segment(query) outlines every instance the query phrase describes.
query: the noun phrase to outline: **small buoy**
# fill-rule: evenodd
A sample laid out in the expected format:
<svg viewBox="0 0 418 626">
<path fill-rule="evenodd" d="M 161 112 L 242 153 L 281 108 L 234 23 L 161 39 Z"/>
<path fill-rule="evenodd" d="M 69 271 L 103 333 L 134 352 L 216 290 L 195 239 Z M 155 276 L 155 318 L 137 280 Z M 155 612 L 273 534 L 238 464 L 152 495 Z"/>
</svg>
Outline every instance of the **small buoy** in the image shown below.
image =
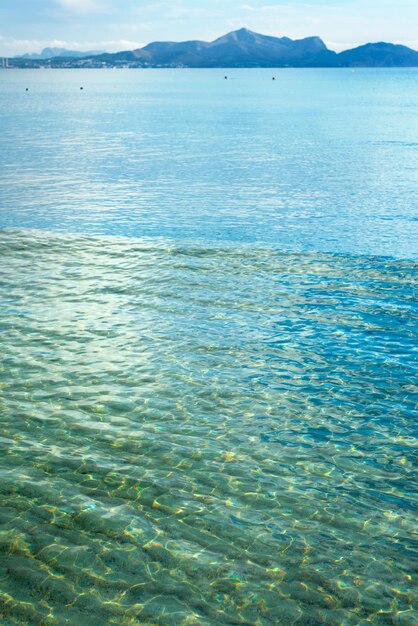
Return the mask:
<svg viewBox="0 0 418 626">
<path fill-rule="evenodd" d="M 276 80 L 275 77 L 272 77 L 272 80 L 275 81 Z"/>
<path fill-rule="evenodd" d="M 30 91 L 29 90 L 29 88 L 26 88 L 26 92 Z"/>
<path fill-rule="evenodd" d="M 229 78 L 226 76 L 223 78 L 226 80 Z"/>
<path fill-rule="evenodd" d="M 81 90 L 85 89 L 81 86 L 80 89 Z"/>
</svg>

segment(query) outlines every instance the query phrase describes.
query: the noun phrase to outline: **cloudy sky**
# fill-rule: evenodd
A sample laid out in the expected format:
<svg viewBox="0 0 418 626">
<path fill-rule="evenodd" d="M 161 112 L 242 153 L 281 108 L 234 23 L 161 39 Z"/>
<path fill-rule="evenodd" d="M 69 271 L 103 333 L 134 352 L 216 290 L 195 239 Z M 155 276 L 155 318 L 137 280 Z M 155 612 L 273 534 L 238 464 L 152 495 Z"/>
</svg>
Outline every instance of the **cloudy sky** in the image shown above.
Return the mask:
<svg viewBox="0 0 418 626">
<path fill-rule="evenodd" d="M 131 49 L 156 40 L 213 39 L 226 32 L 244 26 L 261 33 L 296 38 L 313 35 L 320 35 L 332 49 L 340 50 L 369 41 L 389 41 L 405 44 L 418 49 L 418 0 L 292 0 L 144 0 L 0 0 L 0 54 L 10 56 L 27 52 L 36 52 L 47 46 L 57 46 L 81 50 L 95 49 L 112 51 Z"/>
</svg>

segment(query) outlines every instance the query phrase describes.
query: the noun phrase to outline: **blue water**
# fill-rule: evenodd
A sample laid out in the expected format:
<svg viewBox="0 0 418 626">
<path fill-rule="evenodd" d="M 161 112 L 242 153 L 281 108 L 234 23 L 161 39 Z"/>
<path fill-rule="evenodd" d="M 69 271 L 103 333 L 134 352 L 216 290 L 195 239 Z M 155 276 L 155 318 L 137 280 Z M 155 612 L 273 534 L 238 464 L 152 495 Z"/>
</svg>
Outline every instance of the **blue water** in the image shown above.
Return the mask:
<svg viewBox="0 0 418 626">
<path fill-rule="evenodd" d="M 418 622 L 417 476 L 418 324 L 417 277 L 418 70 L 277 70 L 241 70 L 202 70 L 6 71 L 0 76 L 0 626 L 188 625 L 415 626 Z"/>
<path fill-rule="evenodd" d="M 265 243 L 284 249 L 417 257 L 418 221 L 418 70 L 279 70 L 273 83 L 270 70 L 232 70 L 228 81 L 223 80 L 225 70 L 97 71 L 11 71 L 0 73 L 1 139 L 1 183 L 0 225 L 97 234 L 174 239 L 188 241 Z"/>
</svg>

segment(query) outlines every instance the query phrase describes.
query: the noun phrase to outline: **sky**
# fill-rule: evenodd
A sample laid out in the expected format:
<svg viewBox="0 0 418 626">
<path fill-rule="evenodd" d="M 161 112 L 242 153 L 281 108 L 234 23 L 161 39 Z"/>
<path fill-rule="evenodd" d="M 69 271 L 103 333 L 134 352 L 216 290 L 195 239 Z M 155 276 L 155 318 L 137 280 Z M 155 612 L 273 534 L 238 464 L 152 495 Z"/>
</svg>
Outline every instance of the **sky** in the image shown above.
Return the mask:
<svg viewBox="0 0 418 626">
<path fill-rule="evenodd" d="M 321 36 L 329 47 L 337 51 L 372 41 L 387 41 L 404 44 L 418 50 L 418 0 L 278 0 L 125 0 L 0 0 L 0 56 L 12 56 L 29 52 L 37 52 L 48 46 L 64 47 L 73 50 L 102 50 L 111 51 L 130 50 L 158 40 L 181 41 L 191 39 L 212 40 L 230 31 L 243 27 L 268 35 L 298 38 L 316 35 Z"/>
</svg>

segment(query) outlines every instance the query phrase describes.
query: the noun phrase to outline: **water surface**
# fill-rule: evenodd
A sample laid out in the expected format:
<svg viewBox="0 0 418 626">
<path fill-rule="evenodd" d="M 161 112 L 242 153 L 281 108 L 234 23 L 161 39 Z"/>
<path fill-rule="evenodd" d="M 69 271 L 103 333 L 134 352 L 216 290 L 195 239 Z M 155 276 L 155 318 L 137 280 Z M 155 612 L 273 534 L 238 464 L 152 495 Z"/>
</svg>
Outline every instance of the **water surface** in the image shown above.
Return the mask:
<svg viewBox="0 0 418 626">
<path fill-rule="evenodd" d="M 1 72 L 0 283 L 0 623 L 5 626 L 199 625 L 410 626 L 418 624 L 417 554 L 417 282 L 416 209 L 418 92 L 416 71 L 279 71 L 275 82 L 266 71 L 234 71 L 226 82 L 218 71 Z"/>
<path fill-rule="evenodd" d="M 275 71 L 276 81 L 271 81 L 271 70 L 231 70 L 224 81 L 225 70 L 52 71 L 42 70 L 0 72 L 1 135 L 0 140 L 0 225 L 86 233 L 144 237 L 166 237 L 184 240 L 266 243 L 286 249 L 417 257 L 418 223 L 418 70 L 284 70 Z"/>
</svg>

